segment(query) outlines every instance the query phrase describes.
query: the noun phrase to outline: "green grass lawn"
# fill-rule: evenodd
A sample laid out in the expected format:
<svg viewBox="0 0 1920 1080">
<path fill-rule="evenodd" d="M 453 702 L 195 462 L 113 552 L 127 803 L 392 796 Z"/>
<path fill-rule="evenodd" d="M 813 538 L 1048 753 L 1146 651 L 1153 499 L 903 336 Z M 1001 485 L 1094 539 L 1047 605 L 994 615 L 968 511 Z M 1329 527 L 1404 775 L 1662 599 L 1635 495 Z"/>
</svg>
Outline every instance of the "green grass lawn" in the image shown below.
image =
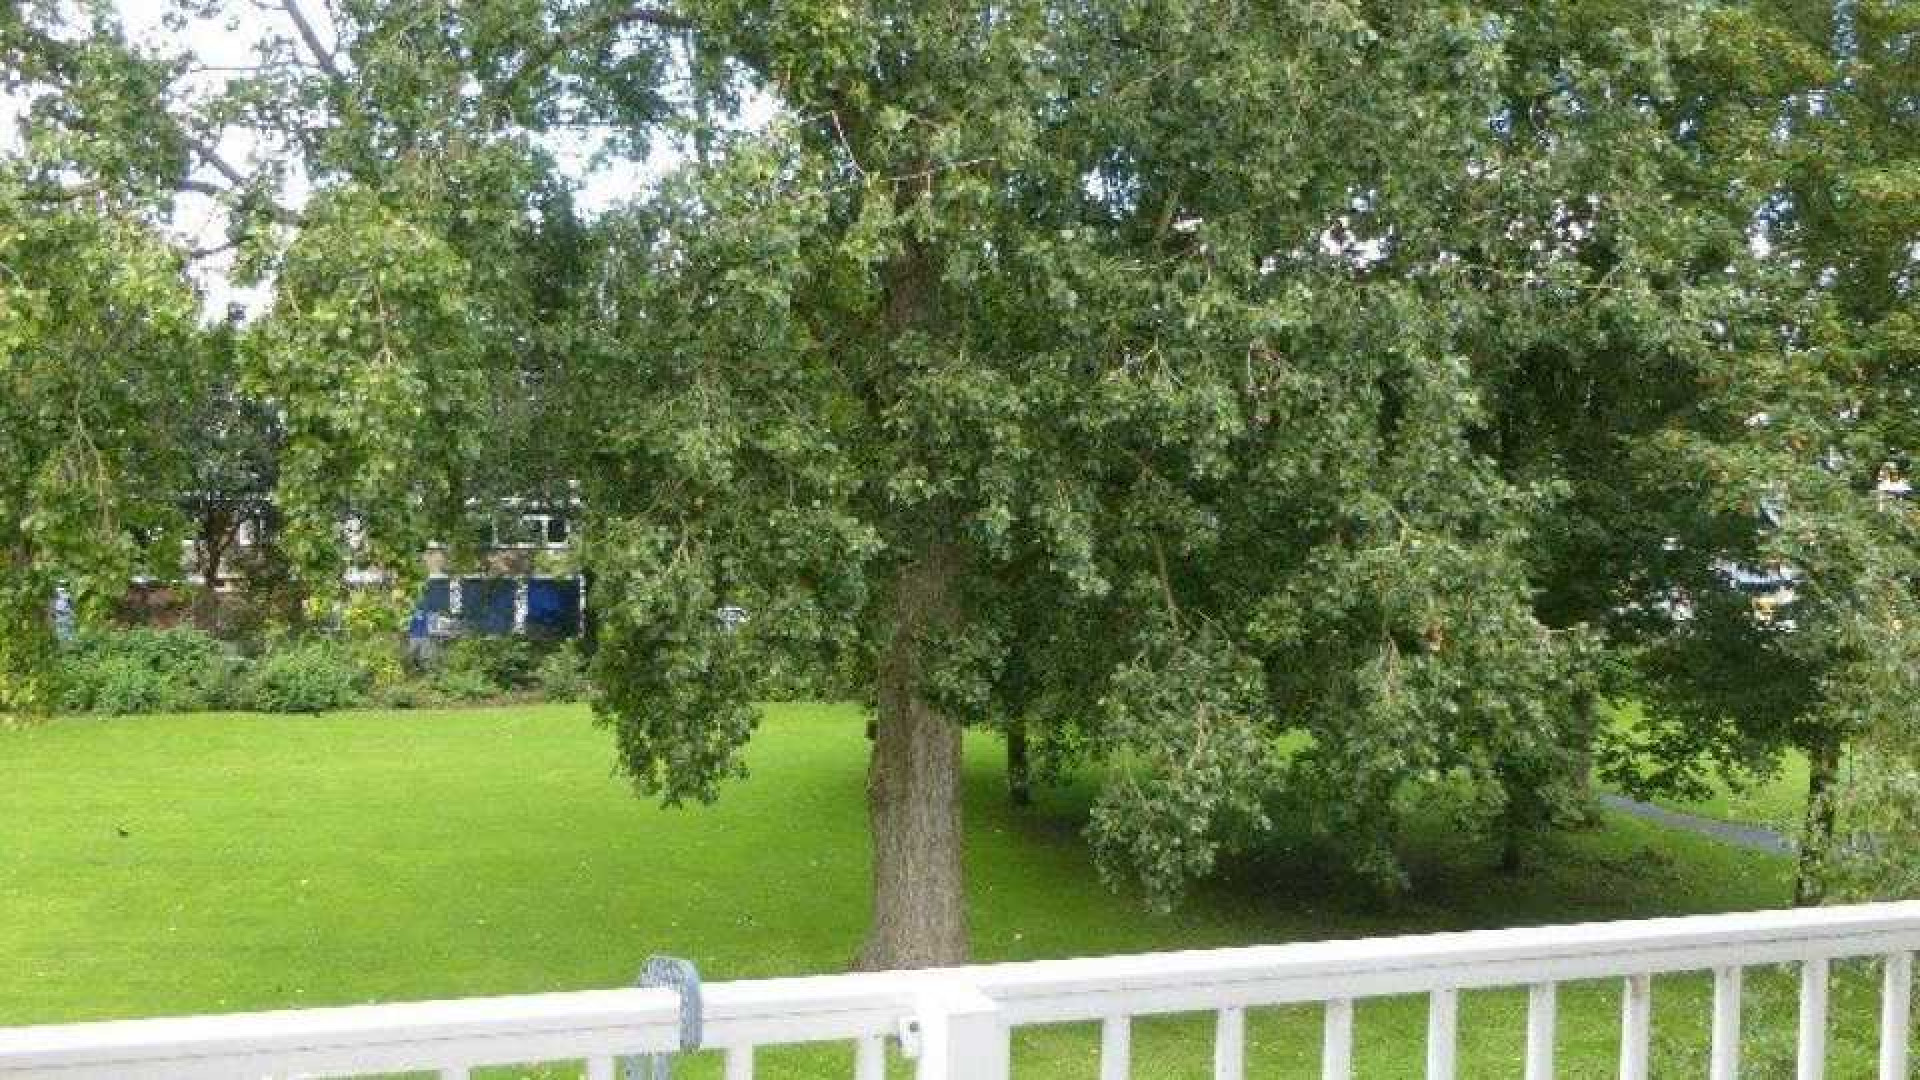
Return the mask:
<svg viewBox="0 0 1920 1080">
<path fill-rule="evenodd" d="M 856 950 L 867 915 L 862 716 L 849 706 L 773 706 L 749 756 L 753 772 L 713 806 L 669 811 L 636 799 L 614 771 L 610 738 L 578 707 L 280 717 L 218 715 L 63 720 L 0 735 L 0 1025 L 619 986 L 654 952 L 691 957 L 709 980 L 844 970 Z M 1441 819 L 1408 835 L 1416 894 L 1389 909 L 1367 904 L 1307 856 L 1280 850 L 1240 863 L 1175 916 L 1154 916 L 1098 883 L 1079 835 L 1086 790 L 1050 790 L 1032 812 L 1006 807 L 996 739 L 979 734 L 968 741 L 967 854 L 975 953 L 982 960 L 1025 959 L 1779 906 L 1789 893 L 1786 863 L 1623 819 L 1563 839 L 1537 871 L 1509 881 Z M 1525 1013 L 1518 993 L 1467 994 L 1462 1015 L 1463 1077 L 1517 1076 Z M 1598 983 L 1569 988 L 1561 1013 L 1562 1076 L 1612 1076 L 1618 988 Z M 1363 1002 L 1358 1019 L 1360 1076 L 1417 1076 L 1422 1053 L 1423 1001 Z M 1655 983 L 1658 1076 L 1704 1072 L 1706 983 L 1688 976 Z M 1317 1077 L 1318 1012 L 1279 1008 L 1254 1014 L 1249 1041 L 1256 1075 Z M 1202 1021 L 1182 1018 L 1136 1024 L 1136 1076 L 1206 1076 L 1209 1030 Z M 1791 1046 L 1792 978 L 1759 972 L 1750 981 L 1749 1076 L 1773 1076 Z M 1867 1075 L 1874 1033 L 1870 972 L 1836 980 L 1835 1077 Z M 1093 1077 L 1097 1042 L 1089 1029 L 1023 1032 L 1015 1058 L 1030 1076 Z M 763 1076 L 844 1075 L 845 1054 L 766 1053 Z"/>
<path fill-rule="evenodd" d="M 1809 770 L 1805 756 L 1798 751 L 1787 751 L 1776 771 L 1766 775 L 1715 780 L 1713 793 L 1705 800 L 1669 800 L 1673 807 L 1720 820 L 1773 827 L 1791 835 L 1803 824 Z"/>
<path fill-rule="evenodd" d="M 1771 773 L 1718 776 L 1711 781 L 1712 792 L 1704 799 L 1659 799 L 1660 805 L 1718 820 L 1771 827 L 1791 835 L 1803 824 L 1808 780 L 1808 765 L 1804 754 L 1796 750 L 1787 750 Z M 1614 723 L 1631 725 L 1639 722 L 1640 710 L 1638 704 L 1628 703 L 1614 708 Z"/>
</svg>

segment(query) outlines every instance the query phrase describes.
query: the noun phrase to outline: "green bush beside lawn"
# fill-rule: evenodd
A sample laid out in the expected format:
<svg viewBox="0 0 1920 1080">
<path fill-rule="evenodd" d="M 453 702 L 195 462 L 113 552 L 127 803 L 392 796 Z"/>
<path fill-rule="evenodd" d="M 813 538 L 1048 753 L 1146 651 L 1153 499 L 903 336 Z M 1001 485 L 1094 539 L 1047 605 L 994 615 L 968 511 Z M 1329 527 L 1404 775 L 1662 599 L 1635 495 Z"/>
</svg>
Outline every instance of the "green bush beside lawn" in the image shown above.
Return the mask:
<svg viewBox="0 0 1920 1080">
<path fill-rule="evenodd" d="M 407 708 L 503 701 L 583 701 L 588 691 L 584 658 L 573 643 L 536 643 L 523 638 L 485 637 L 458 639 L 447 644 L 427 670 L 411 671 L 403 662 L 401 641 L 396 635 L 362 635 L 284 637 L 262 644 L 254 655 L 192 628 L 138 628 L 88 633 L 68 645 L 62 653 L 56 676 L 59 704 L 64 712 L 121 715 L 220 710 L 302 713 L 375 706 Z"/>
</svg>

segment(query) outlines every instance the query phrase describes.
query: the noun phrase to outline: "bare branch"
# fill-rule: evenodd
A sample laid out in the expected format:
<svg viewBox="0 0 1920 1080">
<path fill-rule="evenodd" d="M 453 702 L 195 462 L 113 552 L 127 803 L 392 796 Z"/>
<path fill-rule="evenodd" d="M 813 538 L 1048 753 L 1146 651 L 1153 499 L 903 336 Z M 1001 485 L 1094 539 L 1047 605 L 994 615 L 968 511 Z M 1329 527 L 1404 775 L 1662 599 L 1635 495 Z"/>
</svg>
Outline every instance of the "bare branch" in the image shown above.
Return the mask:
<svg viewBox="0 0 1920 1080">
<path fill-rule="evenodd" d="M 234 249 L 240 246 L 243 240 L 235 238 L 213 246 L 195 248 L 188 252 L 187 258 L 191 261 L 196 261 L 211 257 Z"/>
<path fill-rule="evenodd" d="M 867 170 L 862 166 L 848 139 L 838 110 L 829 110 L 828 114 L 831 119 L 836 136 L 846 154 L 856 173 L 864 179 L 868 176 Z"/>
<path fill-rule="evenodd" d="M 251 74 L 275 70 L 275 65 L 258 64 L 226 65 L 193 63 L 183 69 L 182 74 L 187 75 L 216 74 Z M 296 61 L 295 66 L 303 67 L 307 65 Z"/>
<path fill-rule="evenodd" d="M 202 140 L 195 138 L 188 138 L 189 145 L 199 159 L 217 172 L 235 187 L 243 187 L 247 182 L 245 175 L 221 158 L 217 151 Z"/>
<path fill-rule="evenodd" d="M 211 147 L 201 140 L 189 137 L 188 144 L 197 158 L 220 175 L 230 186 L 226 187 L 185 177 L 176 184 L 177 190 L 221 198 L 242 195 L 249 184 L 248 177 L 226 161 Z M 287 225 L 299 224 L 299 216 L 276 201 L 266 200 L 265 205 L 268 213 L 276 223 Z"/>
<path fill-rule="evenodd" d="M 299 6 L 298 0 L 280 0 L 280 6 L 293 23 L 297 32 L 318 65 L 330 76 L 336 80 L 344 81 L 344 75 L 336 63 L 334 51 L 323 45 L 311 22 Z"/>
</svg>

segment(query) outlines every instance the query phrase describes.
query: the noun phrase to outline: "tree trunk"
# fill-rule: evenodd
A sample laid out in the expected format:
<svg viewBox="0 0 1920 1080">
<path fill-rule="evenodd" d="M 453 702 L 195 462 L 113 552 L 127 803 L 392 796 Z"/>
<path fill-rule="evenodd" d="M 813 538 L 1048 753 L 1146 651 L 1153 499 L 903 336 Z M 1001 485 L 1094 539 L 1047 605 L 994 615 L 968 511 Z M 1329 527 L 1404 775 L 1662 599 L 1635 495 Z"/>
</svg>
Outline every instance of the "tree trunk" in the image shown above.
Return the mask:
<svg viewBox="0 0 1920 1080">
<path fill-rule="evenodd" d="M 1582 692 L 1575 702 L 1575 730 L 1574 771 L 1573 778 L 1579 825 L 1596 828 L 1602 821 L 1599 799 L 1595 789 L 1595 743 L 1599 735 L 1602 718 L 1599 696 Z"/>
<path fill-rule="evenodd" d="M 1827 739 L 1806 748 L 1809 764 L 1808 793 L 1804 833 L 1798 859 L 1795 888 L 1795 906 L 1816 906 L 1824 902 L 1826 895 L 1824 876 L 1835 836 L 1837 819 L 1835 799 L 1842 745 L 1839 739 Z"/>
<path fill-rule="evenodd" d="M 1025 722 L 1014 721 L 1009 724 L 1006 735 L 1007 745 L 1007 772 L 1010 803 L 1017 807 L 1027 807 L 1033 803 L 1029 739 Z"/>
<path fill-rule="evenodd" d="M 1500 783 L 1506 797 L 1498 825 L 1499 845 L 1498 869 L 1506 876 L 1517 876 L 1526 870 L 1529 856 L 1550 823 L 1550 807 L 1540 791 L 1540 779 L 1537 774 L 1519 770 L 1502 770 Z"/>
<path fill-rule="evenodd" d="M 957 618 L 951 589 L 959 569 L 959 555 L 950 546 L 935 543 L 901 571 L 894 599 L 894 626 L 879 669 L 877 721 L 870 766 L 868 795 L 873 852 L 873 911 L 871 929 L 858 963 L 866 971 L 946 966 L 965 962 L 968 951 L 962 859 L 960 789 L 961 727 L 930 705 L 921 694 L 921 652 L 926 631 L 951 623 Z"/>
<path fill-rule="evenodd" d="M 221 570 L 228 548 L 235 537 L 238 526 L 231 515 L 221 510 L 210 509 L 203 512 L 195 551 L 196 563 L 195 570 L 202 582 L 194 596 L 192 619 L 198 628 L 209 633 L 219 630 L 220 598 L 218 592 Z"/>
<path fill-rule="evenodd" d="M 1528 827 L 1520 818 L 1520 814 L 1510 811 L 1505 816 L 1501 829 L 1501 846 L 1498 865 L 1499 872 L 1505 876 L 1512 877 L 1520 875 L 1526 868 Z"/>
</svg>

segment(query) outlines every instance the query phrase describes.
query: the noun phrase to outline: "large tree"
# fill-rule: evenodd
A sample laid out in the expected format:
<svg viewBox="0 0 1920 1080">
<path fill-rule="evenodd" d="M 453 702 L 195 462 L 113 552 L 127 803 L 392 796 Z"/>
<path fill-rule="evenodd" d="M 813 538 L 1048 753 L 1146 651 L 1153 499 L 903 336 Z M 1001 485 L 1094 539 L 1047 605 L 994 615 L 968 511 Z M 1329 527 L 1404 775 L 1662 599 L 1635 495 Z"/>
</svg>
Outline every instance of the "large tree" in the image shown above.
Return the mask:
<svg viewBox="0 0 1920 1080">
<path fill-rule="evenodd" d="M 252 393 L 272 402 L 288 429 L 278 494 L 293 554 L 320 581 L 338 569 L 342 517 L 362 520 L 375 557 L 402 564 L 480 492 L 503 444 L 550 455 L 552 477 L 578 481 L 592 520 L 602 710 L 639 788 L 672 799 L 715 797 L 754 727 L 751 660 L 766 648 L 814 654 L 863 673 L 877 709 L 870 777 L 876 892 L 867 966 L 949 963 L 966 954 L 959 788 L 961 728 L 972 723 L 1029 732 L 1052 752 L 1088 751 L 1106 777 L 1091 829 L 1105 865 L 1163 901 L 1268 826 L 1276 805 L 1299 806 L 1381 884 L 1396 884 L 1395 810 L 1408 787 L 1467 777 L 1491 792 L 1508 833 L 1537 828 L 1578 784 L 1595 724 L 1588 627 L 1624 606 L 1581 572 L 1644 580 L 1669 545 L 1648 514 L 1613 530 L 1606 511 L 1648 491 L 1693 498 L 1638 452 L 1666 444 L 1715 371 L 1713 329 L 1738 315 L 1708 250 L 1742 225 L 1664 235 L 1676 218 L 1662 185 L 1685 165 L 1669 58 L 1696 40 L 1688 13 L 1656 3 L 1199 2 L 844 3 L 353 0 L 319 9 L 284 0 L 251 69 L 209 84 L 195 59 L 128 48 L 102 13 L 88 33 L 46 31 L 60 5 L 36 3 L 11 15 L 21 70 L 48 90 L 48 123 L 70 132 L 53 179 L 112 175 L 134 190 L 215 192 L 252 271 L 273 281 L 274 309 L 247 337 Z M 551 140 L 586 126 L 626 153 L 680 139 L 685 163 L 594 223 L 575 213 Z M 255 152 L 237 161 L 220 152 L 243 133 Z"/>
<path fill-rule="evenodd" d="M 1611 622 L 1641 650 L 1648 722 L 1612 749 L 1613 772 L 1650 791 L 1694 787 L 1708 765 L 1766 770 L 1786 747 L 1804 751 L 1811 767 L 1797 896 L 1803 903 L 1821 900 L 1834 856 L 1843 762 L 1851 746 L 1877 742 L 1876 760 L 1902 771 L 1913 753 L 1920 651 L 1914 577 L 1920 554 L 1912 507 L 1875 491 L 1884 469 L 1910 456 L 1917 432 L 1912 338 L 1914 243 L 1920 236 L 1912 157 L 1917 144 L 1911 94 L 1920 83 L 1919 13 L 1901 4 L 1767 0 L 1713 5 L 1702 46 L 1681 66 L 1663 112 L 1683 157 L 1667 162 L 1662 181 L 1677 206 L 1662 245 L 1677 256 L 1677 292 L 1708 300 L 1665 409 L 1624 458 L 1633 539 L 1610 579 L 1629 585 Z M 1732 586 L 1737 575 L 1757 572 L 1794 574 L 1794 602 L 1769 614 Z"/>
<path fill-rule="evenodd" d="M 103 5 L 33 2 L 0 8 L 0 91 L 18 123 L 0 145 L 0 314 L 0 636 L 0 719 L 44 708 L 53 633 L 48 611 L 58 588 L 71 589 L 84 607 L 101 614 L 123 598 L 131 574 L 176 574 L 184 522 L 177 499 L 189 476 L 185 437 L 213 370 L 197 324 L 201 304 L 187 277 L 187 253 L 154 226 L 176 194 L 187 151 L 171 124 L 156 123 L 155 97 L 165 80 L 125 49 L 115 21 Z"/>
<path fill-rule="evenodd" d="M 1544 148 L 1511 140 L 1498 122 L 1519 66 L 1563 62 L 1524 22 L 1423 5 L 1034 5 L 687 8 L 674 18 L 777 91 L 788 110 L 606 225 L 602 281 L 583 320 L 582 407 L 599 437 L 591 488 L 606 627 L 599 671 L 626 762 L 643 787 L 675 797 L 711 795 L 753 727 L 742 635 L 859 658 L 878 706 L 871 779 L 876 915 L 865 964 L 946 963 L 965 952 L 958 789 L 961 726 L 1018 723 L 1051 742 L 1088 746 L 1106 766 L 1092 834 L 1105 861 L 1165 898 L 1267 823 L 1269 795 L 1287 788 L 1383 883 L 1400 877 L 1391 844 L 1396 798 L 1408 783 L 1464 774 L 1531 808 L 1579 771 L 1581 675 L 1566 639 L 1535 618 L 1523 527 L 1549 493 L 1512 482 L 1480 445 L 1490 420 L 1479 362 L 1487 292 L 1542 272 L 1584 278 L 1515 240 L 1588 195 L 1538 160 L 1582 136 L 1574 124 Z M 1660 68 L 1658 28 L 1629 26 L 1610 62 L 1636 87 Z M 1654 306 L 1632 266 L 1609 267 L 1622 311 Z M 756 612 L 739 634 L 712 616 L 726 602 Z M 1285 732 L 1309 736 L 1300 754 L 1278 753 Z M 1607 110 L 1603 84 L 1581 108 Z"/>
</svg>

